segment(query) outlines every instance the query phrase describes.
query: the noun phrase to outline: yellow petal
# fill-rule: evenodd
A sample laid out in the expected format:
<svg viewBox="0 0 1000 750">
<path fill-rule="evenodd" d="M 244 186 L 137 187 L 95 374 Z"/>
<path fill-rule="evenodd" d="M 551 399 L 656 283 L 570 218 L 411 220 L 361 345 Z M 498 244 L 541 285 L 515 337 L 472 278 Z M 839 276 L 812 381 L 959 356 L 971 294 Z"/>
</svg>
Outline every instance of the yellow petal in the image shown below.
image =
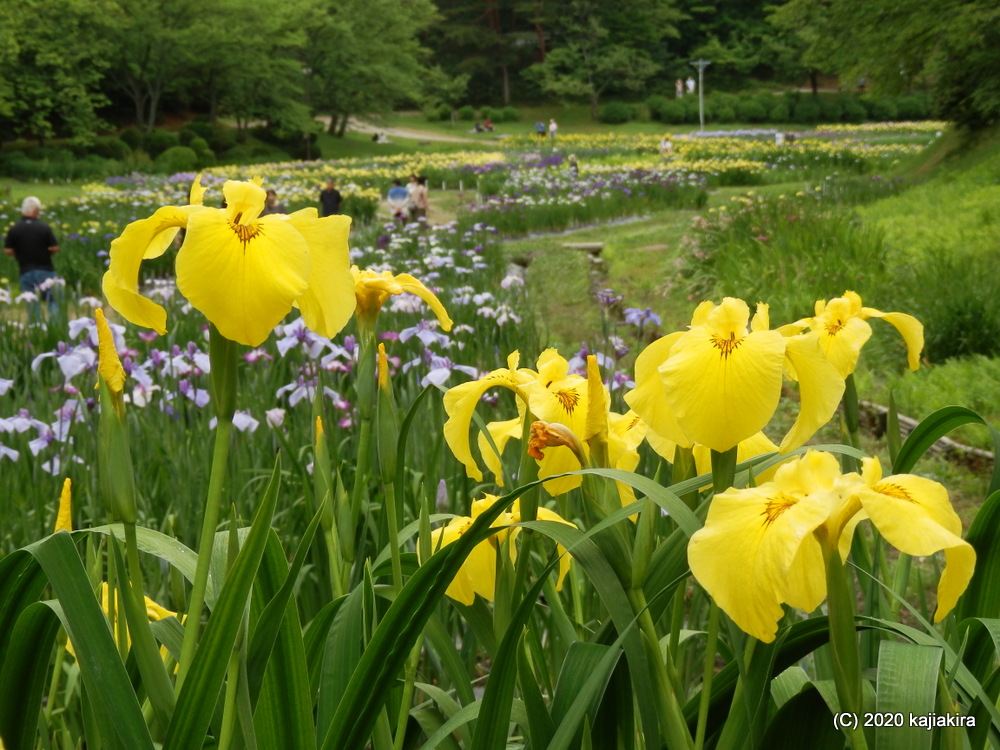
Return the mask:
<svg viewBox="0 0 1000 750">
<path fill-rule="evenodd" d="M 492 438 L 499 454 L 493 450 L 482 431 L 478 436 L 478 444 L 481 456 L 488 469 L 493 473 L 498 486 L 504 486 L 503 477 L 502 458 L 507 442 L 511 439 L 520 439 L 522 432 L 522 419 L 518 417 L 510 420 L 498 422 L 491 422 L 487 424 L 487 430 Z"/>
<path fill-rule="evenodd" d="M 786 453 L 802 445 L 814 435 L 816 431 L 830 420 L 835 412 L 843 395 L 845 384 L 844 379 L 822 351 L 816 338 L 806 335 L 787 338 L 786 354 L 800 385 L 800 410 L 795 423 L 780 445 L 780 452 Z"/>
<path fill-rule="evenodd" d="M 228 222 L 237 225 L 250 226 L 260 215 L 264 208 L 266 200 L 266 192 L 257 181 L 226 181 L 223 186 L 223 193 L 225 197 L 226 207 L 223 211 Z"/>
<path fill-rule="evenodd" d="M 201 184 L 203 173 L 199 173 L 192 183 L 189 193 L 189 204 L 199 206 L 204 204 L 204 195 L 206 191 L 206 187 Z"/>
<path fill-rule="evenodd" d="M 485 392 L 493 388 L 502 387 L 513 391 L 526 401 L 528 397 L 522 388 L 531 376 L 526 374 L 531 371 L 500 368 L 477 380 L 455 386 L 446 392 L 443 401 L 448 418 L 443 428 L 446 441 L 456 458 L 466 466 L 467 475 L 481 482 L 483 476 L 472 454 L 469 438 L 469 431 L 475 409 Z M 516 367 L 517 359 L 512 354 L 513 362 Z"/>
<path fill-rule="evenodd" d="M 67 477 L 64 481 L 60 498 L 54 532 L 62 531 L 73 532 L 72 519 L 72 514 L 71 479 Z"/>
<path fill-rule="evenodd" d="M 900 551 L 917 556 L 928 556 L 944 549 L 946 564 L 938 588 L 938 603 L 934 618 L 939 621 L 950 612 L 972 578 L 976 558 L 974 548 L 961 538 L 962 524 L 949 499 L 947 490 L 937 482 L 913 475 L 895 475 L 877 481 L 858 492 L 860 502 L 873 523 L 887 540 Z"/>
<path fill-rule="evenodd" d="M 104 379 L 112 393 L 121 393 L 124 387 L 126 375 L 116 349 L 113 335 L 108 325 L 102 308 L 96 308 L 95 313 L 95 319 L 98 332 L 99 346 L 98 369 L 100 376 Z"/>
<path fill-rule="evenodd" d="M 563 446 L 545 448 L 544 456 L 538 463 L 538 477 L 543 479 L 552 476 L 581 469 L 581 464 L 571 448 Z M 555 496 L 562 494 L 580 486 L 582 482 L 582 475 L 573 475 L 550 480 L 543 483 L 543 487 L 550 495 Z"/>
<path fill-rule="evenodd" d="M 855 370 L 861 350 L 871 335 L 871 328 L 863 319 L 856 317 L 845 320 L 842 325 L 831 324 L 815 329 L 813 333 L 827 357 L 840 373 L 841 377 L 845 378 Z"/>
<path fill-rule="evenodd" d="M 140 264 L 150 247 L 161 241 L 170 233 L 170 241 L 176 233 L 176 228 L 185 226 L 191 213 L 197 209 L 167 206 L 157 210 L 150 218 L 133 222 L 127 226 L 121 235 L 111 243 L 109 268 L 103 279 L 103 290 L 111 306 L 126 319 L 134 324 L 154 329 L 161 334 L 165 333 L 166 314 L 161 306 L 138 294 L 138 280 Z"/>
<path fill-rule="evenodd" d="M 571 563 L 571 558 L 566 549 L 563 545 L 557 543 L 557 551 L 560 556 L 559 569 L 556 585 L 557 591 L 562 589 L 564 579 L 569 571 Z M 537 520 L 557 522 L 577 529 L 575 524 L 565 519 L 557 513 L 544 507 L 538 506 L 536 513 Z"/>
<path fill-rule="evenodd" d="M 451 330 L 453 323 L 443 305 L 433 293 L 421 282 L 413 276 L 406 274 L 399 274 L 394 278 L 403 291 L 415 294 L 426 302 L 436 316 L 443 330 L 447 332 Z"/>
<path fill-rule="evenodd" d="M 776 482 L 754 488 L 728 491 L 714 496 L 704 527 L 692 536 L 688 549 L 689 562 L 693 575 L 742 630 L 765 642 L 773 642 L 779 620 L 783 615 L 782 602 L 796 602 L 800 605 L 818 604 L 826 593 L 821 550 L 813 534 L 829 514 L 830 493 L 795 496 L 785 494 Z"/>
<path fill-rule="evenodd" d="M 883 313 L 871 308 L 862 308 L 862 314 L 868 317 L 875 317 L 884 319 L 896 328 L 902 336 L 907 347 L 908 365 L 911 370 L 919 369 L 920 357 L 924 344 L 924 330 L 922 324 L 915 318 L 907 314 L 893 312 Z"/>
<path fill-rule="evenodd" d="M 309 248 L 311 260 L 311 269 L 308 288 L 296 301 L 308 328 L 330 339 L 342 330 L 356 310 L 355 283 L 350 267 L 348 240 L 352 219 L 341 215 L 319 218 L 315 209 L 310 208 L 289 215 L 288 219 L 304 238 Z"/>
<path fill-rule="evenodd" d="M 743 440 L 762 430 L 776 410 L 781 391 L 783 363 L 786 339 L 777 332 L 763 330 L 725 338 L 707 325 L 688 330 L 674 345 L 668 361 L 660 367 L 668 403 L 684 433 L 694 441 L 720 452 L 726 451 Z"/>
<path fill-rule="evenodd" d="M 604 386 L 596 355 L 587 355 L 587 413 L 584 431 L 582 437 L 584 443 L 596 437 L 598 441 L 607 441 L 610 404 L 608 389 Z"/>
<path fill-rule="evenodd" d="M 663 440 L 670 441 L 669 455 L 659 454 L 672 461 L 673 445 L 689 446 L 693 443 L 680 427 L 674 414 L 667 402 L 664 384 L 659 371 L 660 365 L 667 360 L 674 345 L 685 333 L 677 332 L 660 338 L 649 345 L 638 355 L 635 364 L 635 389 L 625 395 L 625 401 L 649 428 L 651 432 L 648 438 L 654 449 L 658 451 L 656 444 L 664 445 Z"/>
<path fill-rule="evenodd" d="M 305 239 L 286 217 L 271 215 L 245 223 L 229 221 L 222 209 L 203 209 L 189 217 L 186 239 L 177 257 L 177 285 L 182 294 L 213 323 L 225 338 L 250 346 L 259 346 L 291 309 L 293 304 L 307 289 L 311 266 L 309 248 Z M 237 190 L 236 195 L 244 206 L 249 200 L 245 190 Z"/>
<path fill-rule="evenodd" d="M 467 517 L 453 518 L 450 523 L 431 532 L 431 549 L 433 553 L 457 540 L 471 524 L 472 519 Z M 463 565 L 445 592 L 447 596 L 465 605 L 470 606 L 474 603 L 475 595 L 472 582 Z"/>
</svg>

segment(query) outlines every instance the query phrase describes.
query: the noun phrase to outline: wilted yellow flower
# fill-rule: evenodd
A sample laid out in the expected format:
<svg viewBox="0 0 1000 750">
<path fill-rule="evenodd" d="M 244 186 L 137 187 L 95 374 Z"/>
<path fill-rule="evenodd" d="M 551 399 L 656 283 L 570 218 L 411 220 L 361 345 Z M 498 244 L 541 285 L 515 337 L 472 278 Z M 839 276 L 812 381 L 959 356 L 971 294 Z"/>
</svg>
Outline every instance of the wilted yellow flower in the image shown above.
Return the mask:
<svg viewBox="0 0 1000 750">
<path fill-rule="evenodd" d="M 347 241 L 351 220 L 344 216 L 319 217 L 314 207 L 291 213 L 262 215 L 266 196 L 260 180 L 244 182 L 227 181 L 222 188 L 228 207 L 221 209 L 203 206 L 200 176 L 192 190 L 191 205 L 161 207 L 151 217 L 130 223 L 119 238 L 112 242 L 109 267 L 102 285 L 112 307 L 131 322 L 166 333 L 166 314 L 162 307 L 137 293 L 140 261 L 163 254 L 180 228 L 187 229 L 184 242 L 179 250 L 176 265 L 178 290 L 229 339 L 253 347 L 263 342 L 275 325 L 297 305 L 307 325 L 322 336 L 333 336 L 348 322 L 354 310 L 353 281 L 350 273 Z"/>
</svg>

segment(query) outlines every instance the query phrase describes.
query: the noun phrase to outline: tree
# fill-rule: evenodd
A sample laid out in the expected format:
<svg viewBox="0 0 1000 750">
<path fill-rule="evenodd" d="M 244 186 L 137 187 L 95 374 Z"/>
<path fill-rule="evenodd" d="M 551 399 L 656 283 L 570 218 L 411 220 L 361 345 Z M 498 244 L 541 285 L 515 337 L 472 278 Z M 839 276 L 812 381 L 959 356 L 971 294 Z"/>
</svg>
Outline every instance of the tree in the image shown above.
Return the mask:
<svg viewBox="0 0 1000 750">
<path fill-rule="evenodd" d="M 803 59 L 809 66 L 836 73 L 849 80 L 864 80 L 869 87 L 885 93 L 900 93 L 916 86 L 927 86 L 935 95 L 944 116 L 977 128 L 1000 119 L 1000 8 L 994 0 L 828 0 L 822 4 L 811 0 L 790 0 L 773 12 L 774 23 L 799 34 L 806 46 Z"/>
<path fill-rule="evenodd" d="M 305 26 L 318 7 L 314 0 L 287 0 L 276 13 L 274 7 L 255 0 L 212 0 L 215 4 L 211 13 L 201 13 L 188 32 L 198 45 L 184 48 L 188 58 L 181 86 L 207 105 L 210 118 L 213 122 L 222 111 L 234 117 L 241 128 L 256 120 L 282 123 L 283 127 L 298 133 L 308 129 L 310 120 L 305 100 L 303 67 L 300 61 L 306 45 Z"/>
<path fill-rule="evenodd" d="M 328 0 L 308 25 L 305 64 L 310 71 L 307 85 L 314 108 L 331 113 L 330 131 L 343 136 L 350 116 L 387 112 L 402 101 L 419 99 L 421 90 L 426 52 L 419 42 L 417 35 L 437 17 L 434 5 L 428 0 Z"/>
<path fill-rule="evenodd" d="M 585 97 L 590 101 L 591 116 L 596 119 L 601 95 L 612 86 L 627 90 L 639 90 L 657 71 L 659 66 L 651 60 L 648 48 L 677 31 L 671 23 L 679 17 L 671 4 L 657 0 L 633 0 L 608 6 L 593 0 L 570 0 L 561 21 L 561 32 L 558 44 L 554 44 L 543 62 L 533 66 L 528 71 L 546 92 L 559 97 Z"/>
<path fill-rule="evenodd" d="M 102 0 L 24 0 L 14 21 L 13 39 L 0 33 L 0 64 L 5 60 L 12 74 L 0 88 L 0 114 L 6 109 L 14 135 L 36 138 L 40 143 L 56 135 L 90 138 L 102 123 L 96 111 L 106 102 L 99 89 L 110 50 L 105 40 L 109 25 L 110 6 Z"/>
<path fill-rule="evenodd" d="M 150 133 L 157 122 L 162 98 L 167 91 L 177 87 L 185 75 L 193 55 L 188 49 L 197 46 L 197 40 L 191 32 L 200 14 L 213 12 L 214 0 L 114 0 L 117 10 L 112 41 L 116 50 L 110 84 L 121 89 L 133 104 L 136 126 Z"/>
</svg>

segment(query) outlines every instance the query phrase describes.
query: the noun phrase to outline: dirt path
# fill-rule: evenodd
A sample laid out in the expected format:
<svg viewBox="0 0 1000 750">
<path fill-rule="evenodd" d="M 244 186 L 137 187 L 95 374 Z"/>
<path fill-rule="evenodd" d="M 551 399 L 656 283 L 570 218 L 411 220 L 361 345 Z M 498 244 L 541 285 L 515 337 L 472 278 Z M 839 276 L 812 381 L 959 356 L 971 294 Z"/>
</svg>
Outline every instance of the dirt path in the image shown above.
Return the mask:
<svg viewBox="0 0 1000 750">
<path fill-rule="evenodd" d="M 383 133 L 389 138 L 399 138 L 415 140 L 464 143 L 473 143 L 482 144 L 480 140 L 456 135 L 454 136 L 425 131 L 414 130 L 410 129 L 385 127 L 353 117 L 349 121 L 348 130 L 363 133 Z M 325 127 L 329 128 L 330 116 L 319 116 L 315 119 L 324 123 Z"/>
</svg>

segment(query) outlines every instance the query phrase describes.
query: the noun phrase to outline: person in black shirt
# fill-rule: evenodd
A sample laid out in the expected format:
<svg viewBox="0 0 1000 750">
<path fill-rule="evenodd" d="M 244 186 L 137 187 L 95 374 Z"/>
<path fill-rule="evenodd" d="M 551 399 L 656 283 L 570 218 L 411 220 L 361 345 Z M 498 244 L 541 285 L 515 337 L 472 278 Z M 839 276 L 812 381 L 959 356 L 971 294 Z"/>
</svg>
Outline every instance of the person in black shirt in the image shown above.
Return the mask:
<svg viewBox="0 0 1000 750">
<path fill-rule="evenodd" d="M 13 257 L 17 261 L 19 269 L 21 292 L 32 292 L 38 294 L 49 303 L 50 312 L 54 304 L 50 289 L 46 288 L 39 293 L 37 288 L 47 280 L 56 276 L 52 257 L 59 249 L 58 243 L 49 225 L 39 219 L 41 204 L 37 197 L 31 196 L 24 199 L 21 206 L 22 218 L 8 229 L 4 244 L 4 252 Z"/>
<path fill-rule="evenodd" d="M 327 216 L 336 215 L 341 213 L 342 194 L 335 188 L 335 184 L 333 179 L 328 179 L 325 187 L 320 193 L 320 201 L 322 209 L 322 215 Z"/>
</svg>

